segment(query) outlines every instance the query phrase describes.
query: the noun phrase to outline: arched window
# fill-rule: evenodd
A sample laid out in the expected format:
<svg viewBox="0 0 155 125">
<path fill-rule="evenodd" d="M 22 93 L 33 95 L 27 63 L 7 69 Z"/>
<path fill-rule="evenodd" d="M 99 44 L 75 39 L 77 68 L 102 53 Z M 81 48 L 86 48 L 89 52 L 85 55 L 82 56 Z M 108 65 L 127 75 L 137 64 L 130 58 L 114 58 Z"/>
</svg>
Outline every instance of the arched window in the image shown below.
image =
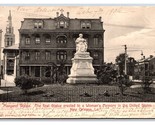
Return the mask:
<svg viewBox="0 0 155 125">
<path fill-rule="evenodd" d="M 60 21 L 60 28 L 65 28 L 65 22 L 64 21 Z"/>
<path fill-rule="evenodd" d="M 81 28 L 84 29 L 86 28 L 86 23 L 84 22 L 81 23 Z"/>
<path fill-rule="evenodd" d="M 67 59 L 67 55 L 66 51 L 58 51 L 56 56 L 57 58 L 57 60 L 66 60 Z"/>
<path fill-rule="evenodd" d="M 43 23 L 41 22 L 38 23 L 38 28 L 42 28 L 43 27 Z"/>
<path fill-rule="evenodd" d="M 58 36 L 56 41 L 57 41 L 58 44 L 66 44 L 67 42 L 67 37 L 65 36 Z"/>
<path fill-rule="evenodd" d="M 40 44 L 41 40 L 40 41 L 40 37 L 41 36 L 37 35 L 35 37 L 35 42 L 36 44 Z"/>
<path fill-rule="evenodd" d="M 45 42 L 46 43 L 50 43 L 51 41 L 51 36 L 48 34 L 44 34 Z"/>
<path fill-rule="evenodd" d="M 89 29 L 91 28 L 91 23 L 89 22 L 86 23 L 86 28 Z"/>
</svg>

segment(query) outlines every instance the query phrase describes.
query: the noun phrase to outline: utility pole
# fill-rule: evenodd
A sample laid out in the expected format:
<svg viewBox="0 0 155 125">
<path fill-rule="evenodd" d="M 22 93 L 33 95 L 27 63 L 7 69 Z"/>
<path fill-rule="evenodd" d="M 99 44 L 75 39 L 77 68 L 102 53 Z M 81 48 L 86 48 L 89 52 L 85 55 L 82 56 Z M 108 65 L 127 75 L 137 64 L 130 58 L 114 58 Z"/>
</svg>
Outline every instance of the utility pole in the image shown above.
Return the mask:
<svg viewBox="0 0 155 125">
<path fill-rule="evenodd" d="M 128 46 L 124 45 L 125 49 L 124 47 L 125 51 L 125 65 L 124 72 L 126 76 L 127 74 L 127 47 Z"/>
</svg>

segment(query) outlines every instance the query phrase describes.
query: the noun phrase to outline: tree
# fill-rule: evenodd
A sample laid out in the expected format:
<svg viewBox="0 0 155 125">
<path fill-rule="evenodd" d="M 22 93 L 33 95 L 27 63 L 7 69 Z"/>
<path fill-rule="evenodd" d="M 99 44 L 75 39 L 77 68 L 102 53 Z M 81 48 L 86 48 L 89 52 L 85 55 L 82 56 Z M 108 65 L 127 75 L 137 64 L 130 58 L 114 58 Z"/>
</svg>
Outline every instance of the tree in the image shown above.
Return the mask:
<svg viewBox="0 0 155 125">
<path fill-rule="evenodd" d="M 121 53 L 123 54 L 118 54 L 120 55 L 116 57 L 116 61 L 115 59 L 117 66 L 118 64 L 119 70 L 119 74 L 122 75 L 124 74 L 125 60 L 125 53 Z"/>
<path fill-rule="evenodd" d="M 119 73 L 120 75 L 124 75 L 125 64 L 125 53 L 121 53 L 123 54 L 118 54 L 120 55 L 116 57 L 116 61 L 115 59 L 117 66 L 118 64 L 119 69 Z M 127 75 L 133 75 L 134 73 L 134 67 L 136 63 L 135 59 L 133 57 L 129 57 L 126 59 L 127 61 Z"/>
<path fill-rule="evenodd" d="M 107 84 L 111 83 L 114 79 L 114 77 L 115 79 L 117 75 L 117 71 L 114 67 L 114 64 L 110 63 L 105 64 L 107 63 L 103 64 L 103 65 L 99 67 L 99 70 L 98 68 L 96 72 L 97 76 L 98 80 L 99 80 L 99 84 Z"/>
<path fill-rule="evenodd" d="M 47 67 L 46 68 L 46 72 L 45 73 L 49 72 L 50 74 L 51 83 L 56 82 L 60 83 L 64 83 L 66 81 L 67 77 L 65 67 L 65 60 L 61 60 L 61 62 L 59 62 L 60 66 L 58 66 L 53 62 L 49 62 Z"/>
</svg>

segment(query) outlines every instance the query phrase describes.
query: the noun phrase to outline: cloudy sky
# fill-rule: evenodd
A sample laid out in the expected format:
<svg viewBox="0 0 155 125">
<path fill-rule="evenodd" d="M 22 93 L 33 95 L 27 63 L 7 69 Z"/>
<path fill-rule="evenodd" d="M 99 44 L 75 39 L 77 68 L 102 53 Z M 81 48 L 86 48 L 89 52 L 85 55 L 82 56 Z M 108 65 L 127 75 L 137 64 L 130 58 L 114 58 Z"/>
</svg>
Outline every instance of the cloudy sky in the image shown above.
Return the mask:
<svg viewBox="0 0 155 125">
<path fill-rule="evenodd" d="M 140 59 L 141 57 L 141 50 L 147 58 L 150 55 L 155 55 L 155 13 L 154 15 L 155 10 L 155 6 L 66 6 L 54 6 L 56 7 L 48 6 L 1 6 L 0 9 L 0 27 L 3 31 L 3 40 L 4 38 L 5 28 L 7 24 L 7 19 L 10 9 L 12 12 L 13 24 L 15 32 L 16 38 L 16 43 L 20 42 L 19 41 L 19 36 L 18 29 L 20 29 L 21 23 L 22 20 L 23 22 L 23 18 L 34 17 L 38 17 L 36 18 L 43 17 L 41 18 L 46 17 L 45 18 L 49 17 L 54 18 L 56 15 L 56 11 L 60 12 L 60 8 L 64 10 L 64 14 L 65 16 L 67 12 L 70 12 L 70 18 L 97 18 L 102 17 L 103 24 L 105 31 L 105 39 L 104 37 L 105 45 L 105 61 L 108 62 L 114 62 L 116 57 L 120 53 L 124 52 L 124 46 L 126 43 L 128 50 L 128 55 L 133 57 L 136 59 Z"/>
</svg>

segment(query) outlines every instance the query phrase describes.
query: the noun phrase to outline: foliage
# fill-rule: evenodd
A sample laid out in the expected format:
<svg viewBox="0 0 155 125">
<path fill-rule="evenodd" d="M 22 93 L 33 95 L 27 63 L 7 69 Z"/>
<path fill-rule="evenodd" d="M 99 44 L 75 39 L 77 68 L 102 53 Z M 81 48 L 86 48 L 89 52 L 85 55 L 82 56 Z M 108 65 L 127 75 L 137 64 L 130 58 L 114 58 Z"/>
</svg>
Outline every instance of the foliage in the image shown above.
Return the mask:
<svg viewBox="0 0 155 125">
<path fill-rule="evenodd" d="M 118 76 L 117 80 L 118 86 L 122 95 L 124 95 L 124 91 L 133 84 L 131 83 L 133 82 L 129 81 L 129 79 L 127 75 L 121 75 L 119 76 Z"/>
<path fill-rule="evenodd" d="M 123 69 L 124 71 L 125 61 L 125 53 L 121 53 L 123 54 L 120 54 L 117 56 L 115 62 L 116 60 L 116 63 L 119 67 L 119 74 L 122 74 L 120 75 L 124 74 Z"/>
<path fill-rule="evenodd" d="M 115 69 L 113 64 L 112 63 L 108 63 L 103 65 L 96 71 L 96 72 L 98 80 L 99 80 L 99 84 L 107 84 L 111 83 L 114 79 L 116 79 L 117 74 L 117 70 Z"/>
<path fill-rule="evenodd" d="M 20 77 L 16 77 L 14 81 L 17 87 L 21 88 L 25 93 L 26 95 L 27 91 L 27 90 L 37 87 L 42 87 L 44 84 L 40 81 L 34 78 L 26 76 L 18 76 Z"/>
<path fill-rule="evenodd" d="M 115 60 L 117 65 L 119 66 L 119 73 L 120 75 L 124 75 L 125 63 L 125 53 L 121 53 L 123 54 L 119 54 L 116 58 L 116 60 Z M 128 57 L 127 60 L 127 74 L 129 75 L 133 75 L 134 73 L 134 67 L 136 63 L 135 59 L 132 57 Z"/>
<path fill-rule="evenodd" d="M 144 91 L 144 93 L 148 93 L 151 92 L 151 87 L 150 86 L 153 82 L 152 77 L 150 76 L 143 76 L 142 81 L 142 87 Z"/>
<path fill-rule="evenodd" d="M 57 66 L 54 62 L 49 62 L 47 68 L 47 72 L 50 72 L 50 75 L 51 83 L 55 83 L 56 82 L 61 83 L 65 83 L 67 78 L 65 67 L 65 60 L 63 60 L 58 63 L 61 65 Z"/>
</svg>

